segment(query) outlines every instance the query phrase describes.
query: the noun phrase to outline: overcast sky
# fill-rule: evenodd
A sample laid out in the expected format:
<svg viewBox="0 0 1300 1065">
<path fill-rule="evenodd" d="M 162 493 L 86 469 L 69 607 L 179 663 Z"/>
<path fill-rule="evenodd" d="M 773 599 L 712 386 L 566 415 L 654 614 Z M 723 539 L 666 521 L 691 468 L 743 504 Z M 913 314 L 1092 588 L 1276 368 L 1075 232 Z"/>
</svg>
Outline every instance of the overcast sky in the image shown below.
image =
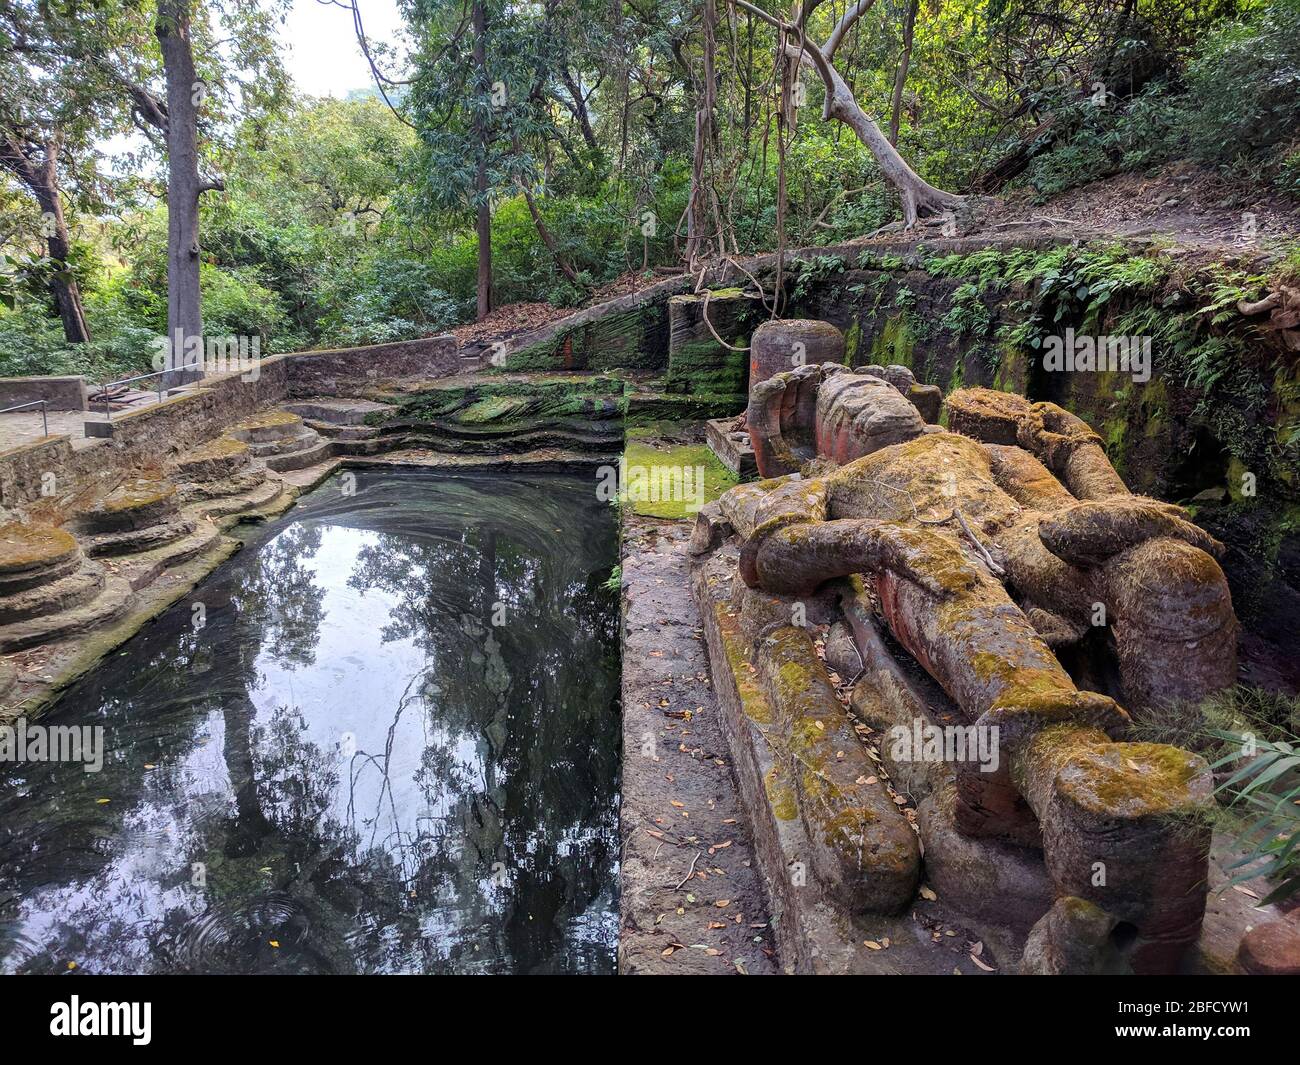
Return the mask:
<svg viewBox="0 0 1300 1065">
<path fill-rule="evenodd" d="M 352 90 L 364 90 L 373 86 L 373 76 L 357 41 L 350 10 L 315 0 L 293 0 L 291 9 L 279 32 L 283 62 L 298 91 L 305 94 L 343 98 Z M 368 40 L 374 43 L 395 41 L 402 23 L 395 0 L 357 0 Z M 129 164 L 121 153 L 139 150 L 144 141 L 139 133 L 117 135 L 99 143 L 99 149 L 107 156 L 110 169 L 127 169 Z M 402 72 L 380 61 L 381 70 L 390 77 L 398 77 Z"/>
<path fill-rule="evenodd" d="M 368 88 L 372 83 L 371 72 L 356 40 L 350 10 L 314 0 L 293 0 L 292 8 L 280 32 L 286 68 L 300 91 L 311 95 L 343 97 L 351 90 Z M 393 41 L 401 25 L 396 0 L 357 0 L 368 40 Z M 394 72 L 381 66 L 392 77 Z"/>
</svg>

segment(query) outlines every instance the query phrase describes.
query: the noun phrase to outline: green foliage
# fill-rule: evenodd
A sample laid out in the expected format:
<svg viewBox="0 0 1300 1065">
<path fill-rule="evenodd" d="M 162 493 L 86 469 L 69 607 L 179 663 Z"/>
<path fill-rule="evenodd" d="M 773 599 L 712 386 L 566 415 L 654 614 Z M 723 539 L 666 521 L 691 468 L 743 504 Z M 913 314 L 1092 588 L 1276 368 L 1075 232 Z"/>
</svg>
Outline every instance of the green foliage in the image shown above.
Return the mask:
<svg viewBox="0 0 1300 1065">
<path fill-rule="evenodd" d="M 819 287 L 831 278 L 840 275 L 845 271 L 847 264 L 844 258 L 838 255 L 818 255 L 810 258 L 794 260 L 789 264 L 795 282 L 790 290 L 790 300 L 797 301 L 808 295 L 815 287 Z"/>
<path fill-rule="evenodd" d="M 1222 23 L 1199 40 L 1196 53 L 1178 78 L 1158 77 L 1129 98 L 1097 106 L 1088 98 L 1058 100 L 1052 110 L 1058 127 L 1073 132 L 1034 162 L 1027 179 L 1043 198 L 1114 173 L 1185 157 L 1225 169 L 1246 170 L 1261 167 L 1274 173 L 1276 188 L 1300 197 L 1294 148 L 1287 145 L 1300 127 L 1300 0 L 1276 0 L 1254 8 L 1240 19 Z"/>
<path fill-rule="evenodd" d="M 602 585 L 605 590 L 612 593 L 617 593 L 621 592 L 622 586 L 622 575 L 621 564 L 616 564 L 611 570 L 610 575 Z M 613 502 L 617 503 L 619 501 L 615 498 Z"/>
<path fill-rule="evenodd" d="M 1240 855 L 1225 867 L 1231 874 L 1229 886 L 1264 876 L 1274 886 L 1258 905 L 1278 903 L 1300 891 L 1300 740 L 1300 699 L 1241 685 L 1214 695 L 1198 705 L 1178 705 L 1152 708 L 1135 727 L 1135 739 L 1172 744 L 1201 753 L 1215 771 L 1218 808 L 1211 814 L 1216 828 L 1234 838 Z"/>
<path fill-rule="evenodd" d="M 944 328 L 960 336 L 985 337 L 989 335 L 992 325 L 991 315 L 981 296 L 979 288 L 974 284 L 968 283 L 960 286 L 953 292 L 951 297 L 952 307 L 941 322 Z"/>
</svg>

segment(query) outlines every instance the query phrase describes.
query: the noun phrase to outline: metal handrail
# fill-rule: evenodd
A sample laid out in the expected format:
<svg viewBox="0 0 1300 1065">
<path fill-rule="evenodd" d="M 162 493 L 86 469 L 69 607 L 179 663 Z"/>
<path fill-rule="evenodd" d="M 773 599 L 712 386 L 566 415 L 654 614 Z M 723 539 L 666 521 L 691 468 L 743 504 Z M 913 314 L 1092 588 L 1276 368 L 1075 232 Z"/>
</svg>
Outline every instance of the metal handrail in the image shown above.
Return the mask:
<svg viewBox="0 0 1300 1065">
<path fill-rule="evenodd" d="M 47 410 L 48 400 L 44 399 L 38 400 L 12 406 L 6 408 L 0 409 L 0 414 L 12 412 L 39 405 L 41 409 L 43 426 L 43 436 L 47 437 L 50 435 L 48 431 L 48 421 Z"/>
<path fill-rule="evenodd" d="M 108 392 L 109 388 L 155 377 L 159 377 L 176 372 L 176 368 L 171 368 L 103 383 L 98 386 L 103 396 L 104 410 L 106 421 L 111 421 L 111 402 Z M 159 402 L 163 402 L 164 382 L 160 380 L 158 390 Z"/>
</svg>

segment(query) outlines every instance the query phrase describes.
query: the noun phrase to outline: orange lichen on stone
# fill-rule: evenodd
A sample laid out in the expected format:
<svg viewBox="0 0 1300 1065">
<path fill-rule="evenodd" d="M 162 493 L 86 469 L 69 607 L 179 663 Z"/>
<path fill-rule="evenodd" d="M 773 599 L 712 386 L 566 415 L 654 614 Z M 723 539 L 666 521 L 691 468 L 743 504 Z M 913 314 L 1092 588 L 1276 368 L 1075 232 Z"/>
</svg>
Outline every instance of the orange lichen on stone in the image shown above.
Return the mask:
<svg viewBox="0 0 1300 1065">
<path fill-rule="evenodd" d="M 176 487 L 171 482 L 138 478 L 124 483 L 107 496 L 101 503 L 99 507 L 104 513 L 115 514 L 136 510 L 163 502 L 175 495 Z"/>
<path fill-rule="evenodd" d="M 0 526 L 0 573 L 14 573 L 36 568 L 55 565 L 68 559 L 77 551 L 78 546 L 74 537 L 63 529 L 47 526 L 11 522 Z"/>
<path fill-rule="evenodd" d="M 182 459 L 182 465 L 191 462 L 199 462 L 210 459 L 227 457 L 249 451 L 246 443 L 235 438 L 223 435 L 210 440 L 191 452 Z"/>
<path fill-rule="evenodd" d="M 270 411 L 251 416 L 238 423 L 233 428 L 237 430 L 253 430 L 294 424 L 301 422 L 301 417 L 297 414 L 281 411 Z"/>
</svg>

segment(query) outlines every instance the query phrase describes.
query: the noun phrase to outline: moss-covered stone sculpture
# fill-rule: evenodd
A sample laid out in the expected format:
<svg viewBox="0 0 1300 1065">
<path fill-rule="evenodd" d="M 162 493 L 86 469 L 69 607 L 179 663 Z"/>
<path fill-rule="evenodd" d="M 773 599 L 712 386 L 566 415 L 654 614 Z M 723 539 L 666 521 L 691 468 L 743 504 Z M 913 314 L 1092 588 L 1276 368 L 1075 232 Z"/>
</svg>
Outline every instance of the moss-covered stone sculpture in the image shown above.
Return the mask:
<svg viewBox="0 0 1300 1065">
<path fill-rule="evenodd" d="M 1137 711 L 1162 701 L 1199 699 L 1236 681 L 1236 625 L 1227 584 L 1214 556 L 1222 548 L 1174 506 L 1129 494 L 1089 427 L 1060 408 L 982 389 L 958 391 L 947 402 L 952 433 L 927 422 L 902 377 L 874 366 L 855 373 L 835 364 L 780 373 L 752 389 L 747 419 L 761 475 L 774 479 L 735 488 L 721 499 L 721 511 L 742 539 L 740 574 L 748 585 L 787 595 L 808 595 L 831 578 L 872 574 L 882 613 L 894 637 L 939 684 L 972 724 L 996 730 L 1004 757 L 998 770 L 967 761 L 957 765 L 957 826 L 965 833 L 1027 842 L 1038 836 L 1058 896 L 1084 899 L 1137 931 L 1128 956 L 1138 971 L 1168 970 L 1198 933 L 1204 909 L 1209 831 L 1200 815 L 1210 800 L 1212 777 L 1200 757 L 1168 746 L 1119 742 L 1130 721 L 1113 694 Z M 1053 652 L 1080 643 L 1094 630 L 1107 629 L 1120 682 L 1111 695 L 1080 689 Z"/>
</svg>

